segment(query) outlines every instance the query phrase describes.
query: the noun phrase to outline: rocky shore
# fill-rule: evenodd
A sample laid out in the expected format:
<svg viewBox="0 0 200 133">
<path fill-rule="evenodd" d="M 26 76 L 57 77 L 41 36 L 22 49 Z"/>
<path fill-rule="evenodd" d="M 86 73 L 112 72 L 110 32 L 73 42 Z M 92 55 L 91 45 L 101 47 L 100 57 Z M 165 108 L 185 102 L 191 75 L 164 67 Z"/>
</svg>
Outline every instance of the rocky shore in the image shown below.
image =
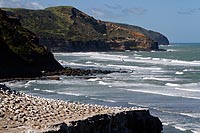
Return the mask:
<svg viewBox="0 0 200 133">
<path fill-rule="evenodd" d="M 4 133 L 5 132 L 65 132 L 69 133 L 102 132 L 114 132 L 121 133 L 125 132 L 144 133 L 146 132 L 151 133 L 160 133 L 162 130 L 162 124 L 158 118 L 150 115 L 148 110 L 139 108 L 111 107 L 78 103 L 65 102 L 65 101 L 41 98 L 14 91 L 4 85 L 0 85 L 0 132 Z"/>
<path fill-rule="evenodd" d="M 53 80 L 60 80 L 60 76 L 62 75 L 69 76 L 94 76 L 98 74 L 102 74 L 119 73 L 126 73 L 129 71 L 119 70 L 114 71 L 112 70 L 108 70 L 92 69 L 88 69 L 74 68 L 66 67 L 60 70 L 52 71 L 43 71 L 41 75 L 39 76 L 31 77 L 27 77 L 11 78 L 0 78 L 0 82 L 12 81 L 27 80 L 44 80 L 48 79 Z M 84 77 L 87 78 L 91 78 L 89 77 Z"/>
</svg>

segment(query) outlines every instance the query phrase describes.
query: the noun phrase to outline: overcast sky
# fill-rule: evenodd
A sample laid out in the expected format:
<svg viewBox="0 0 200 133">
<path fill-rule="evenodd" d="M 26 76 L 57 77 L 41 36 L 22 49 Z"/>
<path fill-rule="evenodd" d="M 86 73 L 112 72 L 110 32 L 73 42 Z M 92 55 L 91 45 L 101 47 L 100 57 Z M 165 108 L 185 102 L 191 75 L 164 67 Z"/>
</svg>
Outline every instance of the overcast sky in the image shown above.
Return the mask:
<svg viewBox="0 0 200 133">
<path fill-rule="evenodd" d="M 59 5 L 66 6 L 73 6 L 86 13 L 98 19 L 115 22 L 124 23 L 141 26 L 145 28 L 160 32 L 167 36 L 171 43 L 176 42 L 200 42 L 200 0 L 0 0 L 0 7 L 28 8 L 31 9 L 42 9 L 51 6 L 61 6 Z"/>
</svg>

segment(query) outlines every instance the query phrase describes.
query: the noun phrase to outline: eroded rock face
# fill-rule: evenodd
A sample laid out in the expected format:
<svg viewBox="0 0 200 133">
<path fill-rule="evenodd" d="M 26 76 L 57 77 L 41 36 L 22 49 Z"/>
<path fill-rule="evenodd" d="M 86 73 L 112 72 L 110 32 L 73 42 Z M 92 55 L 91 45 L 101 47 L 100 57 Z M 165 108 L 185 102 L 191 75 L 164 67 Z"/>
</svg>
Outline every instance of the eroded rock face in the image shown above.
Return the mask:
<svg viewBox="0 0 200 133">
<path fill-rule="evenodd" d="M 69 123 L 71 124 L 62 123 L 55 125 L 53 126 L 58 129 L 54 131 L 50 131 L 48 132 L 71 133 L 120 133 L 161 133 L 162 129 L 162 124 L 158 118 L 150 115 L 148 110 L 138 110 L 133 111 L 126 111 L 119 113 L 110 115 L 108 114 L 97 115 L 86 119 L 72 122 Z"/>
<path fill-rule="evenodd" d="M 39 45 L 39 41 L 35 34 L 26 29 L 20 26 L 19 19 L 14 17 L 7 17 L 6 12 L 1 10 L 0 11 L 0 63 L 0 78 L 8 78 L 29 77 L 41 76 L 41 71 L 53 71 L 57 70 L 62 69 L 62 66 L 54 59 L 53 55 L 48 49 L 43 46 Z"/>
<path fill-rule="evenodd" d="M 119 23 L 116 23 L 114 24 L 124 28 L 129 29 L 129 30 L 141 33 L 148 37 L 152 39 L 153 41 L 158 43 L 158 45 L 168 45 L 169 43 L 169 41 L 167 37 L 160 33 L 155 31 L 145 29 L 141 27 L 132 25 Z"/>
<path fill-rule="evenodd" d="M 65 6 L 61 6 L 57 7 L 52 7 L 41 10 L 16 9 L 4 9 L 8 12 L 7 14 L 11 16 L 16 16 L 20 18 L 23 26 L 34 32 L 39 38 L 40 44 L 44 45 L 53 51 L 66 52 L 94 51 L 114 51 L 137 50 L 157 50 L 160 43 L 155 41 L 158 41 L 159 36 L 157 36 L 155 40 L 155 35 L 158 35 L 151 32 L 146 33 L 145 29 L 141 30 L 135 30 L 135 28 L 131 28 L 128 26 L 121 25 L 114 23 L 101 21 L 94 18 L 84 13 L 73 7 Z M 14 11 L 14 14 L 10 13 Z M 148 35 L 152 33 L 152 36 Z"/>
<path fill-rule="evenodd" d="M 53 51 L 56 52 L 102 52 L 111 51 L 111 49 L 107 42 L 99 40 L 83 41 L 67 41 L 64 39 L 60 39 L 52 37 L 48 38 L 42 37 L 40 39 L 40 44 L 42 44 L 49 48 Z"/>
</svg>

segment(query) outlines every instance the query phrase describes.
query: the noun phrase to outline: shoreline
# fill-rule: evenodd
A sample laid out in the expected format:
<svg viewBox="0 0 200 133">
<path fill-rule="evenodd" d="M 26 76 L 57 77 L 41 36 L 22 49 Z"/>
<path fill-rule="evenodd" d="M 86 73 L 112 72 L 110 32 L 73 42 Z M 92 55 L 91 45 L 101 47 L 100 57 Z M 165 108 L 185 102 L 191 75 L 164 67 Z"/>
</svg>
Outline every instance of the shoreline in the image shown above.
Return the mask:
<svg viewBox="0 0 200 133">
<path fill-rule="evenodd" d="M 119 73 L 128 73 L 128 71 L 122 70 L 107 70 L 95 69 L 91 69 L 75 68 L 66 67 L 60 70 L 49 72 L 43 72 L 42 75 L 34 77 L 22 77 L 0 78 L 0 83 L 2 83 L 12 81 L 16 81 L 33 80 L 60 80 L 60 76 L 64 75 L 65 76 L 71 76 L 76 77 L 74 76 L 81 77 L 90 78 L 90 76 L 96 76 L 98 74 L 102 74 Z"/>
<path fill-rule="evenodd" d="M 99 105 L 94 104 L 96 105 L 77 103 L 73 103 L 60 100 L 49 99 L 28 95 L 24 93 L 14 91 L 4 85 L 0 85 L 0 105 L 1 109 L 0 114 L 0 132 L 9 132 L 26 131 L 28 130 L 36 132 L 48 132 L 52 131 L 56 132 L 60 130 L 61 132 L 63 126 L 72 131 L 79 130 L 75 128 L 82 128 L 84 127 L 74 126 L 77 125 L 82 125 L 84 122 L 86 127 L 90 129 L 91 125 L 87 125 L 89 120 L 94 122 L 92 123 L 101 123 L 101 120 L 105 120 L 105 122 L 102 126 L 102 128 L 106 128 L 104 126 L 106 122 L 112 123 L 113 119 L 121 119 L 121 121 L 125 121 L 129 124 L 127 115 L 134 116 L 133 118 L 129 118 L 133 122 L 134 120 L 144 126 L 151 127 L 152 130 L 158 132 L 162 130 L 162 124 L 158 118 L 150 115 L 148 109 L 142 108 L 130 107 L 132 108 L 120 107 L 111 107 Z M 141 127 L 136 124 L 129 128 L 133 128 L 136 130 Z M 117 124 L 119 127 L 125 125 L 120 125 L 121 122 Z M 89 130 L 92 130 L 97 127 L 94 127 Z M 108 130 L 112 130 L 112 127 Z M 143 121 L 145 123 L 140 123 Z M 84 131 L 86 129 L 81 129 Z M 77 123 L 74 125 L 73 123 Z"/>
</svg>

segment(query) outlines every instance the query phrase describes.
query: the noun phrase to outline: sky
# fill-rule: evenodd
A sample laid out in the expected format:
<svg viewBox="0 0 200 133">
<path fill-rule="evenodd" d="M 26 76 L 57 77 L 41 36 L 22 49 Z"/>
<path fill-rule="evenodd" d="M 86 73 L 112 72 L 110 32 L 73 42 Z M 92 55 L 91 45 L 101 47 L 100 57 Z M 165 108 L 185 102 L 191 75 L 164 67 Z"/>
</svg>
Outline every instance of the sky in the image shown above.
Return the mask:
<svg viewBox="0 0 200 133">
<path fill-rule="evenodd" d="M 140 26 L 146 29 L 153 30 L 161 33 L 168 37 L 171 43 L 200 43 L 200 0 L 0 0 L 0 7 L 24 8 L 33 9 L 43 9 L 47 7 L 56 6 L 73 6 L 89 15 L 101 20 L 128 24 Z"/>
</svg>

